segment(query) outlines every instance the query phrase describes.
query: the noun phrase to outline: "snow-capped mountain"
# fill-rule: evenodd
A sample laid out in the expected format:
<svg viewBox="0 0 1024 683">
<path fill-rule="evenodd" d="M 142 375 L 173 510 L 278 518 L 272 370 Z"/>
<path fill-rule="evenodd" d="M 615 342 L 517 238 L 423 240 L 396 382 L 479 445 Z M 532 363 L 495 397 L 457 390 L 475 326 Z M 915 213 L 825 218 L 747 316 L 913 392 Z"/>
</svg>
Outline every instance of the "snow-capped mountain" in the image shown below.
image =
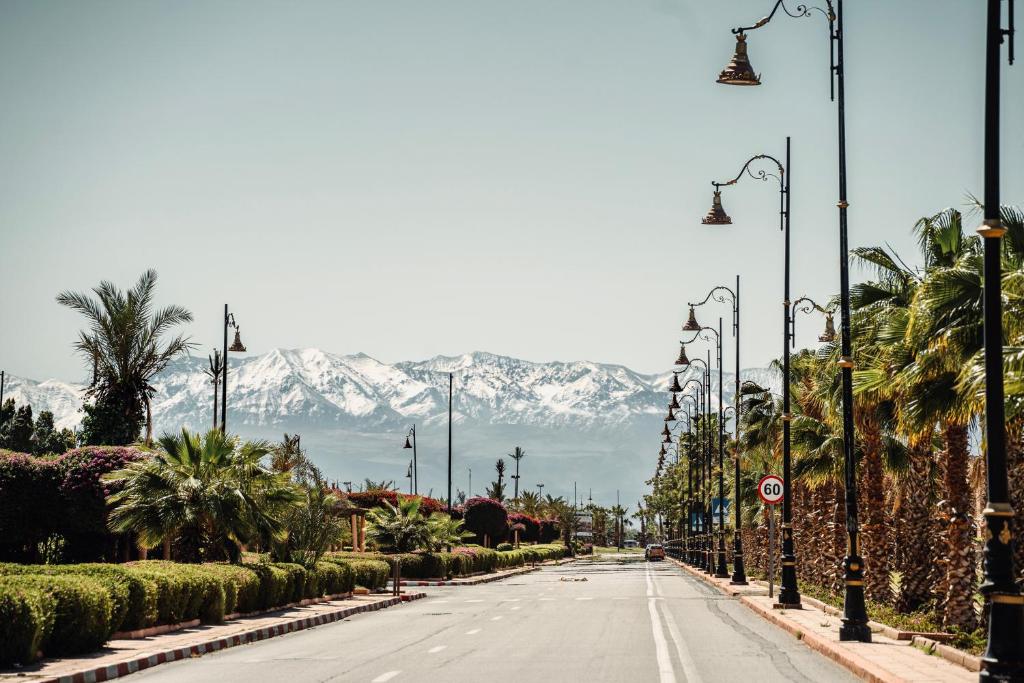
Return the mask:
<svg viewBox="0 0 1024 683">
<path fill-rule="evenodd" d="M 597 492 L 611 493 L 616 486 L 637 494 L 650 469 L 629 467 L 631 482 L 623 481 L 623 464 L 644 462 L 655 453 L 666 407 L 671 372 L 649 376 L 618 365 L 582 361 L 538 363 L 482 352 L 388 365 L 363 354 L 339 355 L 316 349 L 275 349 L 259 356 L 232 357 L 228 375 L 228 429 L 247 437 L 275 438 L 285 431 L 302 434 L 303 444 L 333 477 L 403 476 L 409 453 L 398 448 L 410 423 L 417 423 L 421 489 L 427 473 L 446 477 L 449 372 L 453 378 L 454 447 L 460 461 L 458 478 L 462 482 L 467 467 L 480 467 L 477 482 L 489 482 L 494 459 L 519 444 L 535 455 L 528 471 L 562 483 L 588 479 Z M 212 423 L 213 386 L 204 371 L 206 359 L 190 358 L 174 362 L 156 379 L 153 409 L 155 433 L 182 428 L 205 429 Z M 42 382 L 10 377 L 5 394 L 20 404 L 30 403 L 35 411 L 52 410 L 58 425 L 72 427 L 80 423 L 83 386 L 50 380 Z M 777 388 L 779 382 L 768 369 L 744 370 L 742 378 Z M 723 401 L 731 403 L 734 385 L 732 373 L 724 373 Z M 712 376 L 712 405 L 717 408 L 717 372 Z M 683 381 L 700 373 L 695 367 L 679 378 Z"/>
</svg>

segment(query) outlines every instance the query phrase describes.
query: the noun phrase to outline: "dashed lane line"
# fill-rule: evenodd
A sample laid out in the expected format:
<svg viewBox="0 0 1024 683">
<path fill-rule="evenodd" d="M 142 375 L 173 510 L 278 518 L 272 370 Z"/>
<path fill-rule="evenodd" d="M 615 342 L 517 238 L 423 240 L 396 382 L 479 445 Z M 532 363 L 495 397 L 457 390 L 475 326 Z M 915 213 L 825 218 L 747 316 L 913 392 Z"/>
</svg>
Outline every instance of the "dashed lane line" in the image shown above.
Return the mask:
<svg viewBox="0 0 1024 683">
<path fill-rule="evenodd" d="M 384 683 L 390 680 L 402 672 L 399 670 L 394 670 L 392 671 L 386 672 L 377 677 L 373 679 L 371 683 Z"/>
<path fill-rule="evenodd" d="M 446 649 L 448 647 L 445 645 L 439 645 L 434 647 L 429 650 L 428 651 L 429 654 L 434 654 L 442 651 Z"/>
</svg>

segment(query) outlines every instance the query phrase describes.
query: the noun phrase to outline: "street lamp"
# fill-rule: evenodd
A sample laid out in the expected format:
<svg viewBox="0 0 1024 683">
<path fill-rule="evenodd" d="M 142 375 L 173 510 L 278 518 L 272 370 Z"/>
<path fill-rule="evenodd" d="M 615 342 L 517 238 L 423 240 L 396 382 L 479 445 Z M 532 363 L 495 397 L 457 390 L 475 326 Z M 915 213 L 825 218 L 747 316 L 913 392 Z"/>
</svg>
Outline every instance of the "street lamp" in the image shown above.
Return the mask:
<svg viewBox="0 0 1024 683">
<path fill-rule="evenodd" d="M 984 199 L 984 223 L 978 230 L 984 241 L 984 309 L 986 466 L 988 502 L 983 512 L 985 519 L 984 581 L 979 589 L 991 603 L 987 648 L 982 658 L 981 680 L 1024 680 L 1024 603 L 1016 577 L 1013 559 L 1013 532 L 1014 512 L 1010 503 L 1007 471 L 1002 348 L 1003 342 L 1001 284 L 1001 239 L 1007 230 L 1001 218 L 999 171 L 1000 81 L 1001 44 L 1006 36 L 1009 44 L 1009 64 L 1014 60 L 1013 42 L 1014 30 L 1013 0 L 1009 0 L 1009 30 L 1002 29 L 1000 0 L 987 0 Z"/>
<path fill-rule="evenodd" d="M 242 343 L 240 337 L 240 328 L 237 324 L 233 313 L 229 313 L 228 304 L 224 304 L 224 311 L 223 359 L 223 374 L 221 390 L 222 391 L 221 408 L 221 431 L 226 435 L 227 392 L 228 364 L 228 352 L 245 352 L 246 348 Z M 228 345 L 228 333 L 229 327 L 233 327 L 235 332 L 234 340 L 230 348 Z"/>
<path fill-rule="evenodd" d="M 413 484 L 414 475 L 413 474 L 414 469 L 412 460 L 410 460 L 409 463 L 406 476 L 409 480 L 409 487 L 410 495 L 414 495 Z"/>
<path fill-rule="evenodd" d="M 735 370 L 734 411 L 736 418 L 735 432 L 737 443 L 734 459 L 734 480 L 736 501 L 740 501 L 740 478 L 741 458 L 738 441 L 739 423 L 740 367 L 740 276 L 736 275 L 735 290 L 723 285 L 714 287 L 701 303 L 691 303 L 689 317 L 685 329 L 695 329 L 701 326 L 696 320 L 694 308 L 705 305 L 711 298 L 718 302 L 731 304 L 733 319 L 733 334 L 735 338 Z M 730 583 L 734 585 L 747 585 L 743 555 L 742 541 L 739 532 L 741 525 L 741 507 L 736 503 L 734 512 L 736 533 L 734 535 L 734 569 Z M 681 348 L 680 358 L 685 358 L 685 348 Z"/>
<path fill-rule="evenodd" d="M 723 325 L 720 317 L 718 331 L 711 327 L 701 326 L 696 323 L 693 309 L 691 306 L 689 319 L 683 327 L 683 331 L 693 331 L 695 336 L 687 342 L 681 342 L 681 346 L 685 349 L 685 344 L 690 343 L 698 338 L 715 342 L 717 353 L 717 365 L 719 372 L 718 410 L 718 443 L 719 459 L 718 464 L 719 504 L 719 528 L 717 558 L 715 573 L 716 578 L 729 578 L 726 557 L 726 551 L 724 537 L 724 456 L 723 429 L 723 399 L 722 395 L 723 377 L 723 349 L 721 331 Z M 706 336 L 713 333 L 714 339 Z"/>
<path fill-rule="evenodd" d="M 418 466 L 417 455 L 416 432 L 416 426 L 414 423 L 408 430 L 403 448 L 406 449 L 412 449 L 413 455 L 411 470 L 412 477 L 411 479 L 413 495 L 418 494 Z"/>
<path fill-rule="evenodd" d="M 217 429 L 218 419 L 219 388 L 221 380 L 221 374 L 223 371 L 221 354 L 220 350 L 215 349 L 209 357 L 209 369 L 203 371 L 210 379 L 213 389 L 213 429 Z M 2 399 L 2 390 L 0 390 L 0 399 Z M 3 401 L 0 401 L 1 406 Z"/>
<path fill-rule="evenodd" d="M 698 486 L 701 501 L 700 505 L 701 511 L 698 519 L 700 528 L 697 540 L 697 567 L 711 573 L 715 570 L 711 555 L 711 542 L 707 535 L 710 526 L 710 498 L 707 494 L 706 482 L 710 482 L 710 434 L 707 416 L 710 412 L 710 372 L 708 363 L 698 358 L 690 363 L 699 363 L 704 369 L 701 379 L 689 379 L 676 393 L 681 393 L 691 384 L 696 384 L 698 392 L 698 414 L 694 417 L 698 430 L 698 438 L 700 445 L 700 470 L 698 478 Z M 678 386 L 678 371 L 674 371 L 673 385 Z"/>
<path fill-rule="evenodd" d="M 848 538 L 847 555 L 843 560 L 845 586 L 843 622 L 839 635 L 841 641 L 871 642 L 864 597 L 864 561 L 860 556 L 853 405 L 852 371 L 854 367 L 850 325 L 850 301 L 847 210 L 849 205 L 847 198 L 843 0 L 825 0 L 826 8 L 798 5 L 795 13 L 789 11 L 781 0 L 777 0 L 769 15 L 751 26 L 731 29 L 738 42 L 734 59 L 719 76 L 718 83 L 742 85 L 760 85 L 760 77 L 754 75 L 747 56 L 745 32 L 755 30 L 769 23 L 780 7 L 791 17 L 807 17 L 817 11 L 827 19 L 830 44 L 831 99 L 837 102 L 838 126 L 838 185 L 840 280 L 840 313 L 841 317 L 840 356 L 844 451 L 844 473 L 846 520 Z M 999 15 L 999 0 L 989 0 L 989 63 L 998 63 L 998 44 L 1002 38 Z M 783 585 L 779 601 L 783 603 L 799 594 L 788 593 L 785 585 L 787 570 L 795 576 L 795 566 L 787 565 L 788 559 L 783 557 Z M 998 203 L 990 207 L 986 197 L 986 218 L 990 210 L 998 221 Z M 991 121 L 991 100 L 986 100 L 986 121 Z M 784 547 L 793 529 L 783 526 Z M 994 117 L 998 123 L 998 98 Z M 789 482 L 786 476 L 784 489 L 788 490 Z M 996 336 L 997 343 L 1001 345 L 1001 338 Z M 789 507 L 784 500 L 784 512 Z M 998 84 L 998 66 L 995 79 Z M 992 147 L 998 149 L 998 141 Z"/>
<path fill-rule="evenodd" d="M 825 327 L 822 333 L 818 337 L 818 341 L 824 343 L 834 343 L 836 338 L 836 333 L 834 323 L 835 306 L 824 307 L 814 301 L 810 297 L 803 296 L 793 302 L 790 324 L 790 336 L 792 345 L 795 347 L 795 338 L 796 314 L 799 312 L 808 314 L 812 312 L 816 311 L 825 315 Z"/>
<path fill-rule="evenodd" d="M 734 185 L 746 174 L 752 178 L 765 181 L 773 177 L 779 184 L 780 200 L 780 225 L 784 238 L 784 252 L 783 347 L 783 469 L 782 578 L 779 595 L 779 604 L 792 608 L 800 608 L 800 596 L 797 586 L 796 563 L 792 525 L 792 504 L 790 423 L 791 419 L 789 386 L 790 382 L 789 330 L 790 326 L 790 176 L 791 141 L 786 137 L 786 161 L 785 165 L 773 156 L 762 154 L 756 155 L 747 160 L 735 178 L 725 182 L 712 182 L 714 189 L 714 206 L 701 222 L 707 225 L 724 225 L 733 223 L 721 205 L 721 188 Z M 773 162 L 777 169 L 777 174 L 762 169 L 754 170 L 752 164 L 763 161 Z M 863 586 L 861 585 L 861 604 L 863 604 Z"/>
</svg>

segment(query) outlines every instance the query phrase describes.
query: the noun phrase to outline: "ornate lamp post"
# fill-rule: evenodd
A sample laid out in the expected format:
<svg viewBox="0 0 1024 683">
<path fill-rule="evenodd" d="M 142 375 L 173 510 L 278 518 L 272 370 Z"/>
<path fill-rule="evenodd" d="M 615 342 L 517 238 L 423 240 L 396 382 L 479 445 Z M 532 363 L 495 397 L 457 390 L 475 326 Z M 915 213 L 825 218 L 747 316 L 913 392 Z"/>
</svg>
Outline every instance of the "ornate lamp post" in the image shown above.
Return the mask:
<svg viewBox="0 0 1024 683">
<path fill-rule="evenodd" d="M 790 308 L 790 179 L 789 175 L 791 152 L 790 138 L 786 137 L 786 161 L 785 165 L 773 156 L 762 154 L 750 157 L 733 180 L 722 182 L 713 181 L 714 195 L 712 208 L 701 222 L 706 225 L 730 225 L 732 221 L 721 204 L 721 188 L 734 185 L 746 174 L 755 179 L 765 181 L 772 177 L 778 181 L 780 190 L 780 225 L 784 238 L 784 266 L 783 270 L 784 288 L 783 311 L 783 372 L 784 378 L 783 401 L 783 477 L 784 485 L 782 535 L 782 578 L 779 595 L 779 603 L 790 608 L 799 608 L 800 596 L 797 586 L 796 563 L 792 525 L 790 410 L 790 356 L 789 352 Z M 750 165 L 762 161 L 770 161 L 777 167 L 777 174 L 761 169 L 755 172 Z"/>
<path fill-rule="evenodd" d="M 739 423 L 740 365 L 740 276 L 736 275 L 735 290 L 723 285 L 714 287 L 701 303 L 691 303 L 687 328 L 692 325 L 691 329 L 699 328 L 694 309 L 707 303 L 712 299 L 718 302 L 731 304 L 733 317 L 733 334 L 735 338 L 735 369 L 734 412 L 736 416 L 736 431 L 737 446 L 734 458 L 734 477 L 736 502 L 740 500 L 740 476 L 741 458 L 738 445 Z M 742 542 L 739 532 L 741 525 L 741 513 L 740 506 L 735 504 L 735 527 L 737 531 L 734 535 L 734 567 L 730 583 L 734 585 L 747 585 L 743 555 Z"/>
<path fill-rule="evenodd" d="M 220 428 L 222 432 L 226 434 L 227 390 L 228 366 L 228 352 L 245 352 L 246 348 L 242 343 L 240 337 L 240 329 L 235 320 L 233 313 L 229 313 L 228 305 L 224 304 L 224 313 L 223 358 L 223 374 L 221 390 L 222 391 L 221 410 L 221 423 Z M 234 340 L 230 348 L 228 345 L 228 331 L 229 327 L 233 327 L 235 332 Z"/>
<path fill-rule="evenodd" d="M 403 448 L 413 450 L 413 458 L 411 462 L 411 482 L 413 495 L 418 494 L 418 465 L 417 456 L 416 433 L 416 426 L 414 423 L 408 430 Z"/>
<path fill-rule="evenodd" d="M 706 452 L 700 430 L 703 421 L 700 414 L 705 404 L 705 388 L 703 380 L 691 379 L 681 386 L 679 382 L 679 371 L 674 371 L 672 380 L 670 384 L 670 391 L 674 394 L 680 394 L 693 383 L 697 388 L 697 398 L 685 394 L 682 398 L 693 400 L 695 404 L 695 412 L 692 419 L 695 430 L 694 438 L 698 441 L 697 449 L 701 456 L 700 467 L 696 487 L 701 493 L 701 507 L 703 507 L 703 495 L 704 467 Z M 705 514 L 702 510 L 697 519 L 697 528 L 691 536 L 691 564 L 704 570 L 708 567 L 703 538 Z M 663 432 L 667 443 L 671 443 L 670 429 L 666 426 Z M 691 471 L 693 462 L 693 447 L 691 442 L 690 455 Z M 691 508 L 695 501 L 691 487 L 690 503 Z M 699 358 L 696 362 L 704 363 Z M 690 515 L 692 517 L 692 509 Z"/>
<path fill-rule="evenodd" d="M 984 201 L 984 223 L 978 230 L 984 241 L 984 290 L 985 408 L 986 460 L 988 502 L 983 513 L 985 520 L 984 581 L 980 588 L 991 604 L 987 648 L 982 659 L 981 681 L 1024 681 L 1024 598 L 1017 583 L 1013 559 L 1013 530 L 1014 513 L 1010 503 L 1006 455 L 1002 346 L 1003 342 L 1001 284 L 1001 240 L 1006 231 L 1000 212 L 1000 69 L 1001 45 L 1006 37 L 1009 43 L 1009 63 L 1013 64 L 1013 0 L 1009 0 L 1009 29 L 1002 29 L 1001 0 L 987 0 Z"/>
<path fill-rule="evenodd" d="M 699 337 L 709 341 L 715 341 L 717 353 L 717 365 L 719 373 L 718 412 L 718 447 L 719 457 L 718 462 L 719 532 L 718 537 L 717 560 L 715 564 L 715 576 L 719 578 L 729 578 L 726 557 L 726 552 L 724 536 L 724 450 L 723 427 L 723 400 L 722 396 L 723 376 L 723 353 L 721 331 L 723 319 L 719 318 L 719 329 L 699 325 L 696 321 L 691 307 L 691 314 L 689 319 L 683 327 L 683 331 L 691 331 L 696 334 L 687 342 L 681 342 L 681 356 L 685 356 L 685 344 L 693 341 Z M 713 338 L 705 335 L 714 334 Z"/>
<path fill-rule="evenodd" d="M 827 19 L 830 42 L 831 98 L 837 102 L 838 126 L 838 189 L 840 270 L 841 356 L 839 363 L 841 370 L 844 443 L 844 475 L 848 544 L 848 553 L 843 562 L 845 590 L 843 624 L 840 630 L 840 640 L 871 641 L 864 601 L 864 563 L 859 554 L 859 535 L 856 470 L 854 455 L 854 435 L 852 373 L 853 364 L 850 324 L 850 300 L 848 248 L 845 113 L 845 94 L 843 0 L 825 0 L 826 8 L 798 5 L 795 12 L 790 12 L 781 0 L 777 0 L 769 15 L 752 26 L 731 29 L 737 40 L 736 52 L 732 61 L 719 75 L 718 82 L 730 85 L 760 85 L 760 77 L 754 73 L 748 58 L 745 32 L 758 29 L 769 23 L 780 7 L 789 17 L 807 17 L 816 11 Z M 997 4 L 995 24 L 998 32 L 998 0 L 988 0 Z M 784 558 L 782 575 L 785 582 L 787 564 Z M 786 534 L 792 530 L 784 528 L 784 544 Z M 779 601 L 785 597 L 785 585 Z"/>
<path fill-rule="evenodd" d="M 684 388 L 692 383 L 697 384 L 700 404 L 700 414 L 695 417 L 698 427 L 700 442 L 700 471 L 699 478 L 700 506 L 701 510 L 699 520 L 701 532 L 698 536 L 698 567 L 713 575 L 715 568 L 711 531 L 712 527 L 710 486 L 711 476 L 711 435 L 708 417 L 710 413 L 710 362 L 698 358 L 691 360 L 690 364 L 696 363 L 701 365 L 703 369 L 701 380 L 691 379 L 684 384 Z M 679 356 L 685 357 L 685 348 Z"/>
<path fill-rule="evenodd" d="M 677 558 L 689 563 L 690 539 L 692 532 L 691 526 L 692 488 L 692 441 L 688 437 L 687 442 L 688 451 L 687 458 L 688 469 L 687 476 L 687 491 L 685 498 L 680 485 L 680 505 L 686 523 L 681 525 L 681 532 L 683 543 L 683 557 Z M 676 455 L 676 465 L 680 463 L 682 444 L 682 440 L 684 436 L 692 437 L 691 431 L 694 426 L 688 408 L 679 414 L 686 420 L 680 421 L 673 428 L 669 429 L 661 448 L 661 454 L 663 459 L 665 443 L 672 443 L 672 435 L 675 430 L 685 425 L 686 429 L 678 434 L 675 439 Z M 684 395 L 682 399 L 693 401 L 693 406 L 696 407 L 696 399 L 690 395 Z M 681 408 L 675 393 L 672 393 L 672 403 Z M 670 406 L 670 415 L 672 411 Z"/>
</svg>

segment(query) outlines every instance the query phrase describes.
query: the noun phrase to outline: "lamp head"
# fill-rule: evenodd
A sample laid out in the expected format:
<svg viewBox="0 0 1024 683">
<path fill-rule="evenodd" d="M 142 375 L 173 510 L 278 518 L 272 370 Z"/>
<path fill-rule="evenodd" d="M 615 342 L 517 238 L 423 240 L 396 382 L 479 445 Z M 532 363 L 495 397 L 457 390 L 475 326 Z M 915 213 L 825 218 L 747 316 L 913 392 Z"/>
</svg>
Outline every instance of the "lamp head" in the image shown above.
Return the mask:
<svg viewBox="0 0 1024 683">
<path fill-rule="evenodd" d="M 673 394 L 682 392 L 682 387 L 679 383 L 678 375 L 673 373 L 673 377 L 670 386 L 669 391 L 673 393 Z"/>
<path fill-rule="evenodd" d="M 240 336 L 240 329 L 237 325 L 235 328 L 235 334 L 234 341 L 227 351 L 234 352 L 246 352 L 246 347 L 242 343 Z"/>
<path fill-rule="evenodd" d="M 741 32 L 736 35 L 736 47 L 732 59 L 718 77 L 717 82 L 721 84 L 748 86 L 755 86 L 761 84 L 759 75 L 755 73 L 749 60 L 747 51 L 746 36 Z"/>
<path fill-rule="evenodd" d="M 732 224 L 732 220 L 724 210 L 721 200 L 721 191 L 716 188 L 713 195 L 713 205 L 701 222 L 705 225 L 727 225 Z"/>
<path fill-rule="evenodd" d="M 836 337 L 836 330 L 835 330 L 833 313 L 827 311 L 826 316 L 825 329 L 818 339 L 821 342 L 831 343 L 835 341 Z"/>
<path fill-rule="evenodd" d="M 698 331 L 702 329 L 695 317 L 695 311 L 693 306 L 690 306 L 688 319 L 683 327 L 683 331 Z"/>
</svg>

